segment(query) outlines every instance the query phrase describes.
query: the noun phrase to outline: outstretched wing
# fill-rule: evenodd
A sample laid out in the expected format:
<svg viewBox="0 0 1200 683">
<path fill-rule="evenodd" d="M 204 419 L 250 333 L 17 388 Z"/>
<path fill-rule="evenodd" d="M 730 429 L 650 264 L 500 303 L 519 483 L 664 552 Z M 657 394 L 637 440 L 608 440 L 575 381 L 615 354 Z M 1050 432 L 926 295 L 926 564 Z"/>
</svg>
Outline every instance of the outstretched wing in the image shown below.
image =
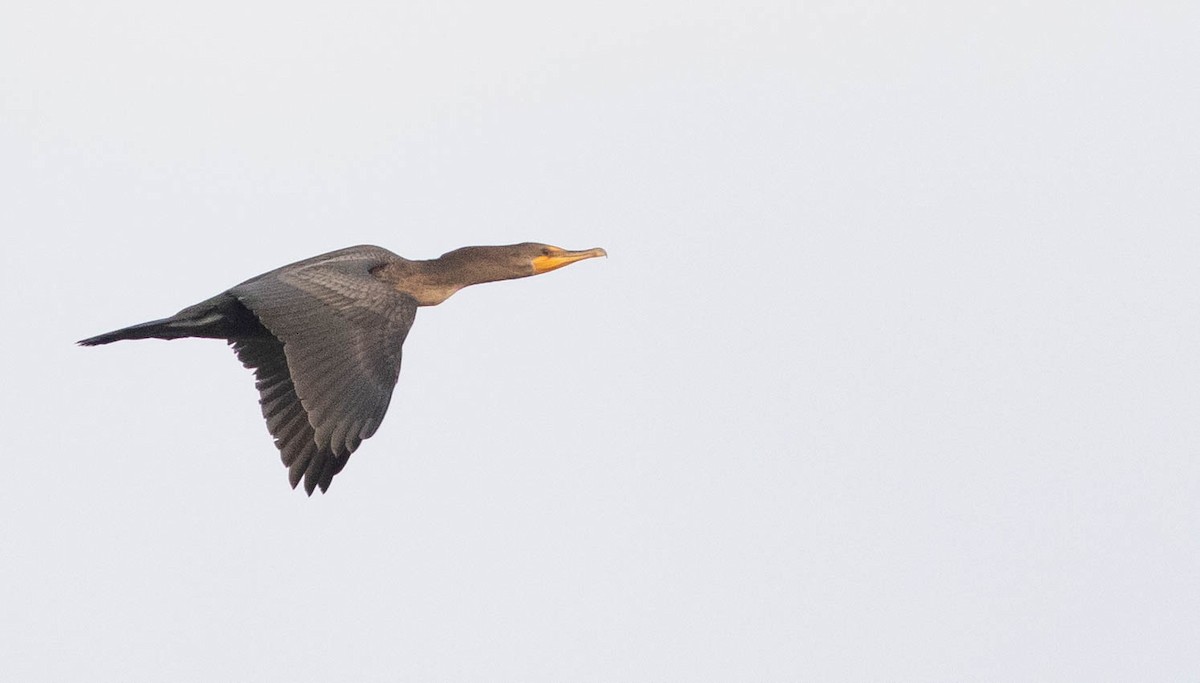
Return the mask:
<svg viewBox="0 0 1200 683">
<path fill-rule="evenodd" d="M 385 414 L 400 370 L 402 344 L 415 318 L 416 302 L 373 277 L 371 270 L 397 257 L 379 247 L 353 247 L 310 259 L 261 275 L 228 291 L 254 314 L 272 336 L 233 340 L 233 346 L 241 362 L 255 371 L 264 417 L 290 473 L 293 487 L 303 477 L 309 494 L 319 485 L 323 492 L 360 442 L 374 434 Z"/>
</svg>

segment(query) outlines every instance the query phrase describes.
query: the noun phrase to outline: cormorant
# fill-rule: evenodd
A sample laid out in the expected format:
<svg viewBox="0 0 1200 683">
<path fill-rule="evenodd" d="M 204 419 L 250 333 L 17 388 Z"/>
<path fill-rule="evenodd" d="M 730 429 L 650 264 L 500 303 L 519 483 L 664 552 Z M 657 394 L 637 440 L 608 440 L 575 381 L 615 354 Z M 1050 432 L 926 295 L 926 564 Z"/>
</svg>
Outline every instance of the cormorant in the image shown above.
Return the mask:
<svg viewBox="0 0 1200 683">
<path fill-rule="evenodd" d="M 419 306 L 435 306 L 465 286 L 544 273 L 584 259 L 607 255 L 603 249 L 572 251 L 537 243 L 464 247 L 430 260 L 408 260 L 380 247 L 367 245 L 350 247 L 311 258 L 264 273 L 167 318 L 134 325 L 77 342 L 87 347 L 127 339 L 196 337 L 226 339 L 244 366 L 254 371 L 263 416 L 287 467 L 292 488 L 302 480 L 309 496 L 318 487 L 324 492 L 362 441 L 374 434 L 385 414 L 400 370 L 402 346 Z"/>
</svg>

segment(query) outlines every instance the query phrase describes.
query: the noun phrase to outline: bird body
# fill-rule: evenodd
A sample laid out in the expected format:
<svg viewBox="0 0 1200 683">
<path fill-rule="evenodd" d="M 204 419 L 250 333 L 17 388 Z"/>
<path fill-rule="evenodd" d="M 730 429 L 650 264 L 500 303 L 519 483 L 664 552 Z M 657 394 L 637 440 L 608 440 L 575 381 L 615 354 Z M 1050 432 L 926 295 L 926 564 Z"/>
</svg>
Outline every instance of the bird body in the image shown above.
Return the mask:
<svg viewBox="0 0 1200 683">
<path fill-rule="evenodd" d="M 534 242 L 515 245 L 461 248 L 429 261 L 408 260 L 380 247 L 365 245 L 342 249 L 281 267 L 250 279 L 170 317 L 128 327 L 79 341 L 82 346 L 93 346 L 127 339 L 196 337 L 226 339 L 241 362 L 255 374 L 262 413 L 287 468 L 292 488 L 302 480 L 309 496 L 318 487 L 324 492 L 362 441 L 375 433 L 385 414 L 400 371 L 402 346 L 419 306 L 437 305 L 466 285 L 536 275 L 588 258 L 605 255 L 604 249 L 569 251 Z"/>
</svg>

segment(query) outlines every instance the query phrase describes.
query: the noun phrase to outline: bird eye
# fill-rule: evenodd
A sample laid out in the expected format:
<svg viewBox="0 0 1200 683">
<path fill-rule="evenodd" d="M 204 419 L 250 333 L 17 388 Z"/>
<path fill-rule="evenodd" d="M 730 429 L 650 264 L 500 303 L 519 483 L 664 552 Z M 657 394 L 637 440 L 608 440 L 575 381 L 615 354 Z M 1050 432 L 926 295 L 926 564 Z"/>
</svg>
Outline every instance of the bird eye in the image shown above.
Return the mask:
<svg viewBox="0 0 1200 683">
<path fill-rule="evenodd" d="M 551 254 L 551 250 L 547 247 L 542 249 L 542 255 L 546 256 L 550 256 Z"/>
</svg>

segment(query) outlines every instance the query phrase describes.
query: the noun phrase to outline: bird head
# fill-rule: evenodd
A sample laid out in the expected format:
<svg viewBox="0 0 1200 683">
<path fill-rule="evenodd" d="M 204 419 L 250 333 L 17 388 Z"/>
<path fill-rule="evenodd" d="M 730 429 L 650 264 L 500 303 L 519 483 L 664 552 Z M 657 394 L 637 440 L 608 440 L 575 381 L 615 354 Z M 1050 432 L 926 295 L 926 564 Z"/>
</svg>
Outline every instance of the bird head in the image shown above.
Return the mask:
<svg viewBox="0 0 1200 683">
<path fill-rule="evenodd" d="M 486 273 L 488 277 L 479 281 L 490 281 L 525 277 L 545 273 L 582 260 L 608 255 L 603 248 L 574 251 L 541 243 L 527 242 L 513 245 L 464 247 L 445 254 L 439 260 L 448 263 L 453 263 L 467 270 L 475 271 L 482 275 Z"/>
</svg>

